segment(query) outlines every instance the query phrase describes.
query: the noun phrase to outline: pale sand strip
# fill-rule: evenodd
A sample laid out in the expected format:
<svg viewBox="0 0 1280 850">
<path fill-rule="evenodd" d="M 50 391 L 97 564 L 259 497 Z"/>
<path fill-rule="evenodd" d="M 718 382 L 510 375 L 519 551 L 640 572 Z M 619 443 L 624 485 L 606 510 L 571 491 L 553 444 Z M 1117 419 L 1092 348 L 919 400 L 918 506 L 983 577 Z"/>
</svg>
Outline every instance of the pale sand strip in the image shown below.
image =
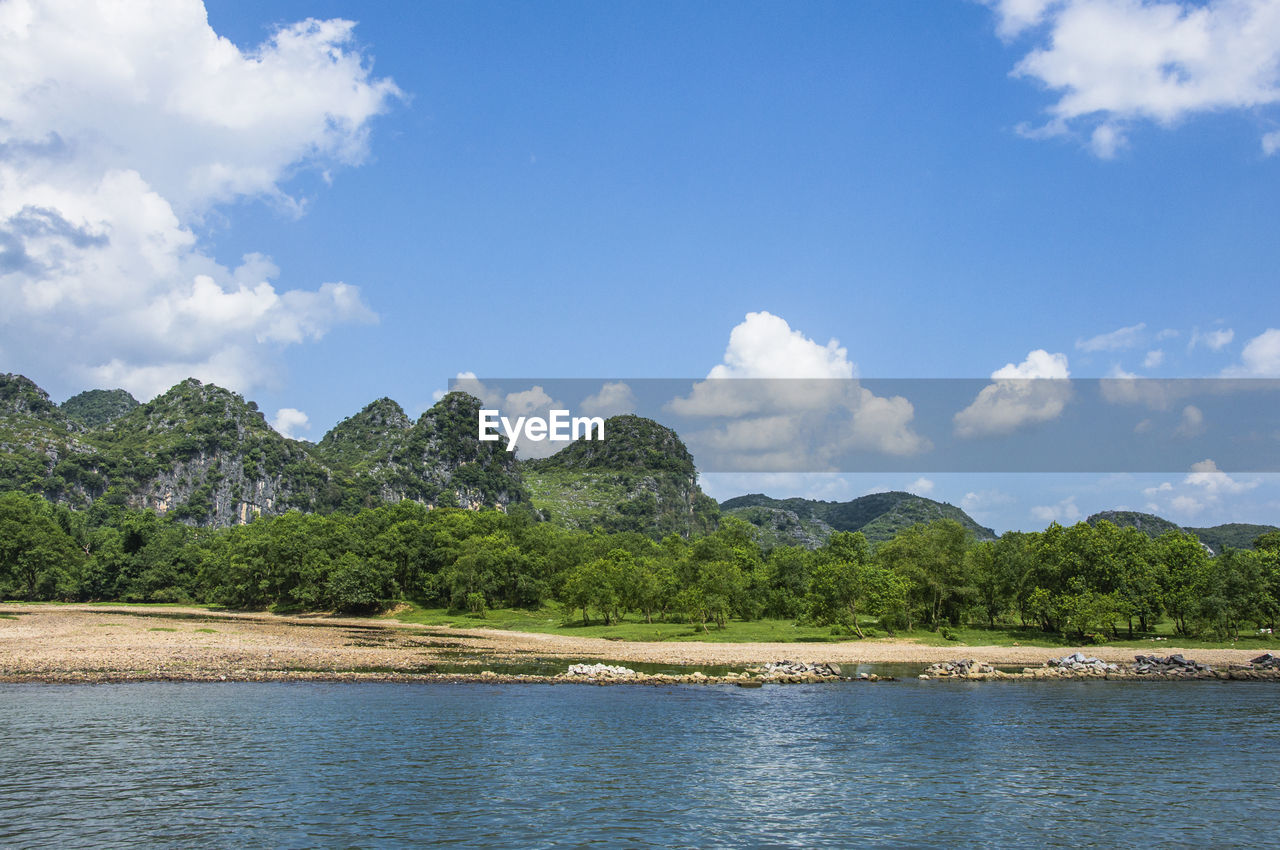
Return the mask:
<svg viewBox="0 0 1280 850">
<path fill-rule="evenodd" d="M 216 612 L 178 606 L 149 606 L 145 609 L 96 605 L 29 605 L 0 603 L 0 613 L 18 614 L 17 619 L 0 618 L 0 676 L 19 677 L 82 673 L 119 673 L 133 676 L 197 674 L 238 678 L 256 672 L 307 670 L 326 672 L 359 669 L 423 670 L 435 664 L 531 661 L 541 658 L 586 658 L 669 664 L 746 666 L 783 659 L 809 662 L 926 663 L 970 657 L 1001 665 L 1034 665 L 1076 650 L 1068 647 L 1028 647 L 926 646 L 908 640 L 878 639 L 825 644 L 773 643 L 636 642 L 470 628 L 425 627 L 388 620 Z M 1214 666 L 1247 662 L 1258 650 L 1183 649 L 1161 640 L 1141 649 L 1104 646 L 1079 648 L 1087 654 L 1110 661 L 1130 661 L 1135 653 L 1167 655 L 1178 652 Z"/>
</svg>

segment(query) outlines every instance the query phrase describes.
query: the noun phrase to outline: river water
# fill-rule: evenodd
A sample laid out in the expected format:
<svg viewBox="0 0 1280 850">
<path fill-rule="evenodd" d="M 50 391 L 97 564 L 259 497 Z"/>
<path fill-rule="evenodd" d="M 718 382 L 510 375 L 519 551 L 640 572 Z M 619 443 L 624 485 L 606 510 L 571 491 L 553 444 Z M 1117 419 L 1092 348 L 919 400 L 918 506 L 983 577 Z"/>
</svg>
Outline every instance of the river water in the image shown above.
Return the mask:
<svg viewBox="0 0 1280 850">
<path fill-rule="evenodd" d="M 0 685 L 0 845 L 37 847 L 168 846 L 345 847 L 451 844 L 475 847 L 571 847 L 1126 846 L 1256 846 L 1276 843 L 1280 820 L 1280 687 L 1262 683 L 1209 682 L 1165 683 L 1073 682 L 977 683 L 907 681 L 740 689 L 730 686 L 576 686 L 456 684 L 152 683 L 113 685 Z"/>
</svg>

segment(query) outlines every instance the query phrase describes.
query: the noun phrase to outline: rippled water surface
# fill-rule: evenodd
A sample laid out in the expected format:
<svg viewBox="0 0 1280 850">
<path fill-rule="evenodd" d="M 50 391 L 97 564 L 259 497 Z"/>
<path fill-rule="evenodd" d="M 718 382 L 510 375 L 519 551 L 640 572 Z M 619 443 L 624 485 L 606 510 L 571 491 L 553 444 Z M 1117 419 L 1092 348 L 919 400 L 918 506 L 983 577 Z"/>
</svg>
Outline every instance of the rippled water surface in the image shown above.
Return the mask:
<svg viewBox="0 0 1280 850">
<path fill-rule="evenodd" d="M 1280 811 L 1280 687 L 1244 683 L 903 683 L 741 688 L 439 684 L 252 684 L 0 685 L 0 844 L 37 847 L 126 845 L 303 847 L 415 845 L 446 842 L 481 847 L 624 846 L 795 846 L 1252 846 L 1274 843 Z"/>
</svg>

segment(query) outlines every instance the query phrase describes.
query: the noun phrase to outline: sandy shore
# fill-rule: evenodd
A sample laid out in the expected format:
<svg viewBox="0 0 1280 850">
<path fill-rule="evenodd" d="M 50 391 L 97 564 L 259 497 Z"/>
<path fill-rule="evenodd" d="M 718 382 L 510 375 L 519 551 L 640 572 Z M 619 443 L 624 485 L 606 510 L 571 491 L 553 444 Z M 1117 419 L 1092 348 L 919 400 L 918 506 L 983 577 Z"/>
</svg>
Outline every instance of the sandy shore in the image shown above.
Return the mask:
<svg viewBox="0 0 1280 850">
<path fill-rule="evenodd" d="M 118 607 L 107 605 L 29 605 L 0 603 L 0 680 L 29 680 L 354 678 L 393 674 L 397 677 L 432 674 L 441 665 L 475 667 L 569 658 L 665 664 L 747 666 L 783 659 L 815 663 L 929 663 L 967 657 L 1003 665 L 1036 665 L 1074 650 L 1067 648 L 1025 647 L 927 646 L 904 640 L 879 639 L 828 644 L 765 643 L 626 642 L 603 639 L 468 628 L 428 627 L 374 619 L 216 612 L 178 606 Z M 1147 651 L 1164 655 L 1180 652 L 1215 666 L 1248 662 L 1252 650 L 1186 650 L 1161 642 Z M 1087 654 L 1111 661 L 1129 661 L 1138 649 L 1113 647 L 1084 647 Z"/>
</svg>

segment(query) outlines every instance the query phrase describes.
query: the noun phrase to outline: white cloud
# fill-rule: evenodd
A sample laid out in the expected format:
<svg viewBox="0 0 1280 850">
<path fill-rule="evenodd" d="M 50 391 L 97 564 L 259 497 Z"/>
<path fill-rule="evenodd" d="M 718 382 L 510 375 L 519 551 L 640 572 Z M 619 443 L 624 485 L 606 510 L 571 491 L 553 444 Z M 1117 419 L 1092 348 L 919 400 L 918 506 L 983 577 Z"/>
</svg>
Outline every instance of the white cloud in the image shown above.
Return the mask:
<svg viewBox="0 0 1280 850">
<path fill-rule="evenodd" d="M 1262 148 L 1265 156 L 1270 156 L 1276 153 L 1280 148 L 1280 131 L 1273 131 L 1262 136 Z"/>
<path fill-rule="evenodd" d="M 484 408 L 498 410 L 501 414 L 514 422 L 517 417 L 533 417 L 548 418 L 552 409 L 567 409 L 563 402 L 550 396 L 541 385 L 533 385 L 527 389 L 508 392 L 488 385 L 479 380 L 474 372 L 466 371 L 457 374 L 451 388 L 454 391 L 466 392 L 479 400 Z M 514 442 L 516 452 L 521 458 L 530 459 L 547 457 L 570 444 L 571 440 L 518 440 Z"/>
<path fill-rule="evenodd" d="M 1198 328 L 1194 328 L 1188 343 L 1188 350 L 1192 350 L 1198 345 L 1203 345 L 1213 351 L 1219 351 L 1234 340 L 1234 330 L 1229 328 L 1223 328 L 1202 332 Z"/>
<path fill-rule="evenodd" d="M 1170 502 L 1173 513 L 1188 517 L 1193 517 L 1202 512 L 1206 507 L 1204 503 L 1192 496 L 1183 494 L 1175 497 Z"/>
<path fill-rule="evenodd" d="M 1175 430 L 1175 434 L 1186 437 L 1193 437 L 1204 433 L 1205 429 L 1204 420 L 1204 415 L 1200 408 L 1194 405 L 1186 405 L 1183 409 L 1179 426 Z"/>
<path fill-rule="evenodd" d="M 1036 519 L 1047 523 L 1052 522 L 1057 522 L 1061 524 L 1072 524 L 1082 519 L 1083 515 L 1074 502 L 1074 497 L 1069 497 L 1053 505 L 1039 506 L 1033 506 L 1030 510 L 1031 516 Z"/>
<path fill-rule="evenodd" d="M 1165 352 L 1160 349 L 1155 349 L 1147 352 L 1143 362 L 1143 367 L 1147 369 L 1154 369 L 1159 367 L 1164 362 Z"/>
<path fill-rule="evenodd" d="M 1152 513 L 1170 515 L 1181 520 L 1187 521 L 1205 514 L 1210 514 L 1221 522 L 1240 521 L 1242 516 L 1256 515 L 1258 507 L 1254 490 L 1262 485 L 1262 479 L 1240 480 L 1218 469 L 1214 461 L 1207 459 L 1192 465 L 1191 472 L 1176 484 L 1168 481 L 1146 488 L 1142 492 L 1148 501 L 1145 508 Z"/>
<path fill-rule="evenodd" d="M 1223 371 L 1224 376 L 1233 377 L 1280 378 L 1280 329 L 1269 329 L 1248 342 L 1242 351 L 1240 363 Z"/>
<path fill-rule="evenodd" d="M 758 378 L 850 379 L 856 374 L 854 364 L 849 360 L 847 350 L 834 338 L 822 346 L 798 330 L 793 330 L 785 320 L 766 311 L 747 313 L 743 321 L 732 329 L 723 362 L 710 369 L 707 379 Z"/>
<path fill-rule="evenodd" d="M 1012 504 L 1015 500 L 1013 496 L 997 489 L 988 489 L 968 492 L 961 498 L 960 505 L 963 510 L 976 518 L 993 510 Z"/>
<path fill-rule="evenodd" d="M 1179 399 L 1196 391 L 1196 381 L 1168 379 L 1147 379 L 1126 371 L 1117 365 L 1112 368 L 1104 379 L 1099 380 L 1099 386 L 1102 397 L 1112 404 L 1141 404 L 1153 410 L 1167 410 Z M 1150 420 L 1143 420 L 1147 424 L 1139 423 L 1144 430 L 1151 426 Z"/>
<path fill-rule="evenodd" d="M 1141 345 L 1145 337 L 1145 323 L 1140 323 L 1135 325 L 1121 328 L 1111 332 L 1098 335 L 1087 339 L 1083 338 L 1077 339 L 1075 346 L 1078 350 L 1085 352 L 1114 351 L 1132 348 Z"/>
<path fill-rule="evenodd" d="M 1049 8 L 1059 4 L 1060 0 L 986 0 L 987 4 L 996 9 L 999 15 L 998 32 L 1004 38 L 1012 38 L 1033 27 L 1042 23 Z"/>
<path fill-rule="evenodd" d="M 778 471 L 820 469 L 831 459 L 853 449 L 896 455 L 912 455 L 928 450 L 932 444 L 913 430 L 914 407 L 905 397 L 879 397 L 855 381 L 856 368 L 837 339 L 821 344 L 791 328 L 784 319 L 764 311 L 749 314 L 732 330 L 723 360 L 709 371 L 707 380 L 695 384 L 688 396 L 672 399 L 665 407 L 675 415 L 693 417 L 731 417 L 735 420 L 722 426 L 685 435 L 690 445 L 722 453 L 717 462 Z"/>
<path fill-rule="evenodd" d="M 1219 470 L 1215 462 L 1210 458 L 1192 465 L 1192 471 L 1185 479 L 1183 483 L 1199 488 L 1210 497 L 1214 497 L 1225 494 L 1238 494 L 1254 489 L 1259 485 L 1259 481 L 1238 481 L 1226 473 Z"/>
<path fill-rule="evenodd" d="M 271 423 L 273 428 L 283 436 L 290 439 L 298 439 L 298 431 L 310 431 L 309 416 L 304 412 L 294 408 L 280 408 Z"/>
<path fill-rule="evenodd" d="M 580 403 L 579 409 L 584 415 L 610 417 L 625 414 L 633 414 L 637 406 L 637 400 L 632 390 L 627 384 L 620 382 L 606 382 L 598 393 L 589 396 Z"/>
<path fill-rule="evenodd" d="M 932 492 L 935 488 L 935 482 L 925 477 L 920 477 L 909 486 L 909 491 L 917 495 L 926 496 Z"/>
<path fill-rule="evenodd" d="M 982 389 L 972 403 L 954 416 L 955 432 L 959 437 L 966 438 L 1008 434 L 1027 424 L 1049 421 L 1060 416 L 1071 395 L 1067 357 L 1060 353 L 1051 354 L 1043 349 L 1031 351 L 1021 364 L 1010 363 L 992 373 L 993 383 Z"/>
<path fill-rule="evenodd" d="M 251 253 L 235 268 L 215 261 L 192 230 L 218 205 L 246 198 L 263 199 L 288 212 L 299 213 L 306 200 L 290 197 L 285 188 L 297 171 L 359 162 L 365 154 L 370 120 L 399 94 L 392 82 L 373 78 L 352 42 L 351 22 L 310 20 L 281 28 L 256 49 L 244 52 L 209 28 L 202 3 L 191 1 L 65 4 L 18 0 L 0 5 L 0 324 L 29 369 L 73 384 L 106 376 L 144 398 L 189 375 L 246 390 L 271 378 L 277 348 L 322 337 L 334 324 L 373 319 L 354 286 L 329 282 L 314 290 L 278 290 L 273 282 L 280 274 L 267 258 Z"/>
<path fill-rule="evenodd" d="M 1275 0 L 1211 0 L 1201 3 L 1160 0 L 986 0 L 998 14 L 997 33 L 1006 40 L 1021 36 L 1034 39 L 1034 46 L 1015 67 L 1013 75 L 1035 79 L 1057 94 L 1058 100 L 1047 109 L 1048 122 L 1025 133 L 1041 137 L 1076 131 L 1088 132 L 1093 153 L 1106 159 L 1126 143 L 1126 129 L 1142 121 L 1167 127 L 1190 115 L 1234 109 L 1247 110 L 1280 102 L 1280 3 Z M 1263 153 L 1271 154 L 1280 143 L 1272 133 L 1262 138 Z"/>
</svg>

